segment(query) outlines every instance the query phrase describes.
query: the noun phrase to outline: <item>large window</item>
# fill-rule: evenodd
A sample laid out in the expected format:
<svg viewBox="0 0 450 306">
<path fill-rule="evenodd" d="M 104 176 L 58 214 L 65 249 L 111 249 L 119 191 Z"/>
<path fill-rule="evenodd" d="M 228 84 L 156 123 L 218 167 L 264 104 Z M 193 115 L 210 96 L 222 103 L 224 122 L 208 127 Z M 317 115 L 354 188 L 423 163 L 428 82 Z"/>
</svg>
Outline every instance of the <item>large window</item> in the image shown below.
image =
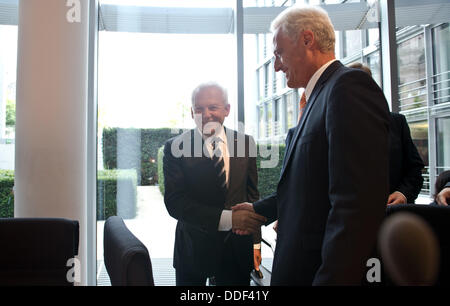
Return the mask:
<svg viewBox="0 0 450 306">
<path fill-rule="evenodd" d="M 14 217 L 14 196 L 13 192 L 14 180 L 15 146 L 15 125 L 16 117 L 15 113 L 16 99 L 16 76 L 17 54 L 17 26 L 4 25 L 0 25 L 0 217 Z"/>
<path fill-rule="evenodd" d="M 424 183 L 422 187 L 423 191 L 429 191 L 430 186 L 429 169 L 429 159 L 428 136 L 428 121 L 418 121 L 416 122 L 409 122 L 409 125 L 411 133 L 411 137 L 417 149 L 420 156 L 425 164 L 425 168 L 423 170 Z"/>
<path fill-rule="evenodd" d="M 202 82 L 216 81 L 227 89 L 232 111 L 225 122 L 226 126 L 236 130 L 237 109 L 236 100 L 236 55 L 234 34 L 190 34 L 135 32 L 126 31 L 127 23 L 117 23 L 117 31 L 100 31 L 98 41 L 99 48 L 98 59 L 98 139 L 97 250 L 99 285 L 105 274 L 103 260 L 103 232 L 104 220 L 113 214 L 122 217 L 129 228 L 147 247 L 152 258 L 152 262 L 161 272 L 172 276 L 167 278 L 155 278 L 156 285 L 174 285 L 175 278 L 172 263 L 176 220 L 169 215 L 166 209 L 160 187 L 158 168 L 160 149 L 168 139 L 195 125 L 190 112 L 192 90 Z M 158 1 L 159 5 L 188 6 L 207 5 L 217 6 L 234 5 L 229 1 Z M 116 6 L 119 17 L 127 13 L 127 6 Z M 137 29 L 151 31 L 145 24 Z M 143 10 L 142 14 L 156 11 L 158 10 Z M 143 18 L 131 22 L 147 21 Z M 128 6 L 128 0 L 120 2 Z M 157 5 L 156 1 L 152 1 L 149 5 Z M 112 2 L 100 1 L 100 4 Z"/>
<path fill-rule="evenodd" d="M 426 106 L 426 96 L 425 59 L 424 36 L 422 33 L 398 44 L 398 51 L 397 49 L 398 59 L 400 110 L 407 110 Z"/>
<path fill-rule="evenodd" d="M 448 22 L 433 29 L 432 33 L 433 39 L 434 70 L 435 74 L 433 80 L 434 102 L 437 104 L 441 103 L 450 102 L 450 28 Z"/>
<path fill-rule="evenodd" d="M 442 171 L 446 170 L 450 170 L 450 117 L 441 118 L 437 119 L 436 129 L 437 149 L 437 175 L 439 175 Z"/>
</svg>

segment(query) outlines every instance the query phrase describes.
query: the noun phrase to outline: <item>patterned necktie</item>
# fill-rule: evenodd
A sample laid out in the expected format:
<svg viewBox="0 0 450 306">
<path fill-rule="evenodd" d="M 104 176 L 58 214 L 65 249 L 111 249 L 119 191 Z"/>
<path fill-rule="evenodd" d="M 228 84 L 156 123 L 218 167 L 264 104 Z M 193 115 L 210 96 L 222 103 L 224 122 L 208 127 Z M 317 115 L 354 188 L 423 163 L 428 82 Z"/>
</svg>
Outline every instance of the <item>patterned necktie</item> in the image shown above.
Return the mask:
<svg viewBox="0 0 450 306">
<path fill-rule="evenodd" d="M 220 142 L 222 142 L 221 138 L 215 137 L 212 142 L 212 148 L 213 150 L 212 155 L 212 159 L 214 167 L 216 171 L 218 184 L 221 188 L 226 189 L 227 187 L 225 165 L 224 160 L 223 153 L 220 147 Z"/>
<path fill-rule="evenodd" d="M 303 92 L 299 105 L 299 111 L 298 122 L 300 122 L 301 117 L 303 113 L 304 109 L 306 105 L 306 97 L 305 92 Z"/>
</svg>

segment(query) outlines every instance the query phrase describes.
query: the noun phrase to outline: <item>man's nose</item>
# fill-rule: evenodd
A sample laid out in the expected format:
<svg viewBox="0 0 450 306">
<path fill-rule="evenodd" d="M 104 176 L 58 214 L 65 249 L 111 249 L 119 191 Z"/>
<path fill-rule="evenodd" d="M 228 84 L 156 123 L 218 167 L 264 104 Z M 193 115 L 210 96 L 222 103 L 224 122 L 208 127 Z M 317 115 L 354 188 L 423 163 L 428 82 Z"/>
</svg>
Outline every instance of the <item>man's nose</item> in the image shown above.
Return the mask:
<svg viewBox="0 0 450 306">
<path fill-rule="evenodd" d="M 274 68 L 276 72 L 280 71 L 282 66 L 282 65 L 280 60 L 276 55 L 274 63 Z"/>
</svg>

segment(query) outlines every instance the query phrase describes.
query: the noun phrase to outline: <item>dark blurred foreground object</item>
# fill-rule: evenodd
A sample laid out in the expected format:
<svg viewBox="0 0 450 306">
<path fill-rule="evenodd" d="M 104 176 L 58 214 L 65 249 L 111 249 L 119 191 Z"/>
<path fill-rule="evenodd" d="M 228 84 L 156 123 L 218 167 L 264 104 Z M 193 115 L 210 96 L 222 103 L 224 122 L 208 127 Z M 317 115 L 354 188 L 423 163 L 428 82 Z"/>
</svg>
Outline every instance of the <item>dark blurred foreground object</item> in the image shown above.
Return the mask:
<svg viewBox="0 0 450 306">
<path fill-rule="evenodd" d="M 0 286 L 15 286 L 19 285 L 34 286 L 73 286 L 73 282 L 76 278 L 71 271 L 76 263 L 75 257 L 78 253 L 79 235 L 79 225 L 78 221 L 61 218 L 0 218 Z"/>
<path fill-rule="evenodd" d="M 438 277 L 439 269 L 440 253 L 439 242 L 430 226 L 424 219 L 416 214 L 409 212 L 399 212 L 387 218 L 381 228 L 379 238 L 379 245 L 384 267 L 388 274 L 396 285 L 405 286 L 413 286 L 424 285 L 426 286 L 435 285 Z"/>
<path fill-rule="evenodd" d="M 146 247 L 137 237 L 136 238 L 126 226 L 122 218 L 115 216 L 111 216 L 106 221 L 104 227 L 104 261 L 112 286 L 154 286 L 154 282 L 150 257 Z"/>
</svg>

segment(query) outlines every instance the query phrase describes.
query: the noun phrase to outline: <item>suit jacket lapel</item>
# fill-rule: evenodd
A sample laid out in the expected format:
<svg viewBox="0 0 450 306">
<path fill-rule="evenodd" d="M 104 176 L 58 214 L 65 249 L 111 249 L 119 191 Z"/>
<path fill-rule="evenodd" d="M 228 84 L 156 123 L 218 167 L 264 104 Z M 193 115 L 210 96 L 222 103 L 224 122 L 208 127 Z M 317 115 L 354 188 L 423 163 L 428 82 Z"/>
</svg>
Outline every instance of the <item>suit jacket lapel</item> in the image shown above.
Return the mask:
<svg viewBox="0 0 450 306">
<path fill-rule="evenodd" d="M 237 148 L 236 144 L 237 140 L 237 136 L 236 131 L 235 131 L 225 128 L 225 132 L 227 139 L 227 144 L 229 155 L 229 170 L 228 168 L 229 173 L 228 178 L 228 190 L 229 190 L 233 187 L 232 183 L 236 181 L 234 178 L 239 172 L 236 173 L 236 162 L 239 161 L 235 158 L 237 155 Z"/>
<path fill-rule="evenodd" d="M 307 104 L 304 112 L 297 126 L 290 144 L 286 158 L 285 166 L 284 166 L 280 175 L 280 181 L 287 167 L 295 147 L 297 141 L 302 131 L 311 109 L 316 99 L 323 87 L 325 83 L 328 79 L 339 67 L 343 66 L 339 61 L 335 61 L 323 72 L 316 84 L 314 88 Z"/>
</svg>

